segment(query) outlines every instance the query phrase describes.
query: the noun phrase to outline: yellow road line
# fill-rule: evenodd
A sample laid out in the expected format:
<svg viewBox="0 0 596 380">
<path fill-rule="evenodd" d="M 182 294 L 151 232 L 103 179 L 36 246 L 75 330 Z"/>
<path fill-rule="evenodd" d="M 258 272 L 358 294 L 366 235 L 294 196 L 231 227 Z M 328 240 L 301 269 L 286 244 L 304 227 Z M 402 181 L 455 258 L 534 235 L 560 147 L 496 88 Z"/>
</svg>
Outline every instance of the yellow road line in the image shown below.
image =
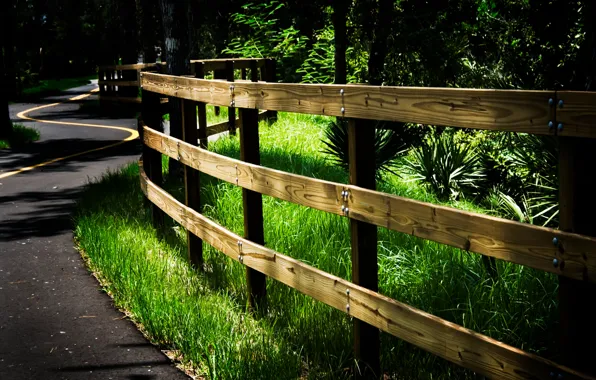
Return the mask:
<svg viewBox="0 0 596 380">
<path fill-rule="evenodd" d="M 44 123 L 51 124 L 67 125 L 88 127 L 95 128 L 113 129 L 127 132 L 131 135 L 121 141 L 97 148 L 76 153 L 66 156 L 56 158 L 30 166 L 24 167 L 8 172 L 0 174 L 0 179 L 8 177 L 54 163 L 60 161 L 65 160 L 93 152 L 103 150 L 120 145 L 135 139 L 139 136 L 137 131 L 126 128 L 125 127 L 83 123 L 67 122 L 48 120 L 38 119 L 27 116 L 28 113 L 42 109 L 52 107 L 63 103 L 65 102 L 58 102 L 56 103 L 40 106 L 25 110 L 17 114 L 17 117 L 21 119 Z M 91 93 L 99 91 L 99 89 L 94 89 L 90 93 L 76 96 L 67 100 L 68 101 L 74 101 L 83 99 L 91 95 Z"/>
</svg>

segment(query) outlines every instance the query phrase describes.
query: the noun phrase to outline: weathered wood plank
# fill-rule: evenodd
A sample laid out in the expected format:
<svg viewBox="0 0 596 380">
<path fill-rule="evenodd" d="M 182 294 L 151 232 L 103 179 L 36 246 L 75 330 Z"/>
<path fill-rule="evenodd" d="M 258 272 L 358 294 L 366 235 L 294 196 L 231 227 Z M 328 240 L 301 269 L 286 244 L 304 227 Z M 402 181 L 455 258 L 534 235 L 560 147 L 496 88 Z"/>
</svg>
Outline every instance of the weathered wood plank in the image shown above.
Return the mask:
<svg viewBox="0 0 596 380">
<path fill-rule="evenodd" d="M 350 184 L 363 188 L 376 190 L 375 167 L 375 129 L 368 126 L 369 120 L 349 119 L 348 124 L 348 147 Z M 355 219 L 350 219 L 352 281 L 356 284 L 376 292 L 378 291 L 377 235 L 377 226 Z M 355 357 L 359 362 L 355 367 L 356 378 L 377 379 L 381 376 L 380 363 L 380 341 L 378 328 L 359 320 L 354 320 L 353 327 Z M 349 203 L 346 195 L 344 213 L 349 214 Z"/>
<path fill-rule="evenodd" d="M 344 85 L 296 84 L 252 82 L 235 82 L 233 99 L 236 107 L 261 109 L 357 118 L 406 122 L 542 134 L 555 133 L 547 127 L 552 115 L 548 100 L 554 97 L 554 91 L 535 91 L 464 89 Z M 175 96 L 227 107 L 232 99 L 228 82 L 184 78 L 151 73 L 147 73 L 142 79 L 143 87 L 148 90 L 171 96 Z M 342 97 L 340 89 L 344 90 Z"/>
<path fill-rule="evenodd" d="M 236 235 L 197 212 L 186 207 L 150 181 L 140 167 L 141 188 L 151 202 L 157 205 L 185 228 L 228 256 L 311 297 L 372 325 L 454 363 L 495 379 L 548 379 L 551 373 L 561 373 L 565 379 L 591 379 L 586 376 L 535 355 L 528 353 L 467 329 L 334 276 Z"/>
<path fill-rule="evenodd" d="M 348 205 L 350 218 L 459 248 L 572 278 L 596 282 L 596 242 L 595 238 L 469 212 L 395 196 L 350 185 L 344 185 L 302 176 L 246 163 L 191 146 L 182 142 L 177 146 L 177 140 L 145 127 L 144 143 L 171 157 L 181 157 L 181 162 L 217 178 L 239 186 L 287 201 L 343 216 L 342 205 Z M 566 261 L 564 268 L 552 266 L 555 257 Z M 552 243 L 555 236 L 563 249 L 562 253 Z M 348 202 L 342 202 L 342 194 L 344 190 L 348 191 Z"/>
<path fill-rule="evenodd" d="M 559 91 L 557 94 L 557 100 L 563 102 L 561 107 L 557 104 L 556 116 L 557 122 L 561 124 L 562 128 L 556 132 L 560 136 L 568 136 L 587 137 L 596 138 L 596 92 L 587 92 Z"/>
</svg>

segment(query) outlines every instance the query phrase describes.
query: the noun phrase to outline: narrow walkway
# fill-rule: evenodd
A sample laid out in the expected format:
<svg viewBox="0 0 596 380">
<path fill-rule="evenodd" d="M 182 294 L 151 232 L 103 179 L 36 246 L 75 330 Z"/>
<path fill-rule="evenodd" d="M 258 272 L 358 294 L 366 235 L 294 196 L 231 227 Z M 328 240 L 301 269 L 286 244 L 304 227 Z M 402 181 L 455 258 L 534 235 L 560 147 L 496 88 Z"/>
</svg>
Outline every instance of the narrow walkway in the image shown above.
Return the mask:
<svg viewBox="0 0 596 380">
<path fill-rule="evenodd" d="M 108 169 L 115 169 L 138 158 L 139 152 L 138 141 L 131 141 L 104 150 L 98 148 L 117 143 L 131 136 L 129 131 L 58 124 L 50 124 L 16 118 L 17 113 L 45 104 L 59 102 L 90 91 L 97 86 L 89 85 L 70 90 L 64 96 L 43 100 L 38 104 L 11 104 L 10 111 L 14 122 L 40 129 L 41 140 L 21 150 L 0 150 L 0 379 L 188 379 L 185 375 L 171 364 L 167 357 L 145 339 L 131 322 L 124 318 L 88 271 L 74 246 L 71 217 L 77 197 L 89 180 L 98 177 Z M 65 122 L 117 126 L 136 131 L 136 120 L 105 118 L 84 113 L 76 103 L 63 103 L 27 113 L 31 118 Z M 73 157 L 2 178 L 2 174 L 53 159 L 73 155 Z M 82 156 L 76 153 L 95 150 Z"/>
</svg>

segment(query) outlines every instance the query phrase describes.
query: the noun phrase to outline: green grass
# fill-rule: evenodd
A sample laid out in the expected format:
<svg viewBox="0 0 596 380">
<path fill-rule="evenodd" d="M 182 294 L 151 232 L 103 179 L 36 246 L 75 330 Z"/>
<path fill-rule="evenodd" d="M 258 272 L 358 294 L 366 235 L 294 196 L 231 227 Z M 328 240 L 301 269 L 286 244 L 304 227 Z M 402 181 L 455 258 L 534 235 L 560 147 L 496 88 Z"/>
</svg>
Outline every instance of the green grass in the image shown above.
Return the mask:
<svg viewBox="0 0 596 380">
<path fill-rule="evenodd" d="M 13 128 L 11 137 L 7 139 L 0 139 L 0 149 L 20 147 L 26 144 L 39 140 L 40 134 L 38 130 L 31 128 L 29 128 L 19 124 L 13 124 Z"/>
<path fill-rule="evenodd" d="M 170 221 L 160 240 L 149 225 L 148 211 L 138 186 L 138 167 L 132 165 L 118 172 L 109 174 L 98 183 L 90 185 L 80 203 L 76 221 L 76 235 L 81 248 L 89 255 L 91 268 L 103 275 L 118 305 L 127 308 L 156 343 L 179 350 L 201 373 L 211 378 L 346 378 L 352 363 L 351 321 L 348 316 L 273 280 L 268 280 L 268 314 L 258 319 L 245 313 L 246 295 L 245 268 L 209 246 L 205 248 L 206 273 L 197 273 L 188 267 L 185 257 L 185 231 Z M 554 329 L 557 318 L 557 282 L 555 276 L 510 263 L 498 262 L 499 279 L 493 283 L 485 272 L 480 256 L 403 234 L 379 228 L 379 284 L 381 293 L 520 348 L 556 359 Z M 349 223 L 345 218 L 263 196 L 266 246 L 346 279 L 350 279 Z M 280 113 L 278 123 L 260 123 L 261 161 L 264 166 L 338 182 L 347 182 L 347 174 L 331 164 L 321 152 L 324 117 Z M 427 379 L 476 378 L 473 374 L 386 334 L 382 334 L 382 366 L 386 374 L 395 379 Z M 201 192 L 205 214 L 236 233 L 243 232 L 241 189 L 203 175 Z M 395 177 L 385 177 L 378 189 L 386 192 L 435 203 L 441 203 L 415 183 L 404 182 Z M 224 137 L 210 145 L 210 150 L 232 157 L 239 157 L 238 137 Z M 178 181 L 163 185 L 180 200 L 184 190 Z M 488 212 L 467 201 L 449 205 L 477 212 Z"/>
<path fill-rule="evenodd" d="M 82 86 L 90 83 L 90 80 L 97 79 L 97 75 L 89 75 L 89 76 L 74 78 L 53 79 L 41 80 L 37 85 L 29 87 L 23 89 L 22 93 L 22 97 L 28 98 L 50 96 L 71 88 Z"/>
</svg>

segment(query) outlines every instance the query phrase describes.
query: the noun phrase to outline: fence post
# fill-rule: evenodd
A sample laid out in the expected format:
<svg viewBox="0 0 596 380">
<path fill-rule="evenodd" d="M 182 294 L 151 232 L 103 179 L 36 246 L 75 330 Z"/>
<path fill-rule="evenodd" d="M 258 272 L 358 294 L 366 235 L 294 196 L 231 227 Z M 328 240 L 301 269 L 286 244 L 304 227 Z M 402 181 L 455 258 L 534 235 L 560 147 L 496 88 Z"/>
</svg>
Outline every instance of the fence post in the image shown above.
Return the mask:
<svg viewBox="0 0 596 380">
<path fill-rule="evenodd" d="M 160 108 L 160 99 L 159 95 L 142 89 L 142 118 L 147 126 L 158 131 L 162 131 Z M 149 179 L 157 185 L 161 186 L 163 181 L 161 153 L 149 148 L 143 143 L 143 161 L 145 171 Z M 152 221 L 154 228 L 160 230 L 164 225 L 164 213 L 157 205 L 151 204 L 152 214 Z"/>
<path fill-rule="evenodd" d="M 207 123 L 206 108 L 206 104 L 202 102 L 197 102 L 198 118 L 198 134 L 199 144 L 201 148 L 206 149 L 208 148 Z M 194 64 L 195 76 L 196 78 L 203 79 L 205 74 L 204 63 L 202 62 L 198 62 Z"/>
<path fill-rule="evenodd" d="M 592 236 L 596 236 L 596 203 L 594 199 L 594 190 L 596 186 L 596 177 L 591 174 L 596 163 L 596 140 L 592 139 L 572 137 L 559 137 L 559 222 L 561 230 Z M 596 329 L 593 325 L 593 320 L 596 313 L 596 285 L 587 281 L 580 281 L 559 275 L 559 300 L 561 352 L 563 356 L 563 363 L 571 368 L 591 374 L 596 374 L 595 349 L 593 343 L 596 339 Z M 564 258 L 565 242 L 552 241 L 558 248 L 557 257 L 553 258 L 559 260 L 556 265 L 564 272 Z"/>
<path fill-rule="evenodd" d="M 196 146 L 198 142 L 197 117 L 197 113 L 196 102 L 184 99 L 181 100 L 182 128 L 183 140 L 188 143 Z M 185 205 L 192 209 L 200 212 L 200 183 L 199 172 L 195 169 L 185 165 L 184 166 Z M 202 270 L 203 266 L 203 253 L 202 240 L 187 230 L 187 250 L 190 263 L 197 269 Z"/>
<path fill-rule="evenodd" d="M 273 59 L 265 59 L 265 76 L 264 80 L 267 82 L 275 83 L 277 82 L 276 67 L 276 61 Z M 277 111 L 267 111 L 267 119 L 271 122 L 275 122 L 277 119 Z"/>
<path fill-rule="evenodd" d="M 230 107 L 228 107 L 228 126 L 230 135 L 236 135 L 236 108 L 232 106 L 234 105 L 233 90 L 232 83 L 230 90 L 231 98 Z M 225 63 L 225 68 L 226 80 L 229 82 L 234 82 L 234 62 L 231 60 L 227 60 Z"/>
<path fill-rule="evenodd" d="M 349 166 L 350 184 L 371 190 L 376 190 L 375 169 L 375 129 L 373 124 L 366 120 L 348 119 Z M 377 236 L 377 226 L 352 219 L 350 223 L 351 240 L 352 282 L 371 290 L 378 291 Z M 378 328 L 356 319 L 354 319 L 353 331 L 354 335 L 354 352 L 356 361 L 355 374 L 356 378 L 378 378 L 380 374 L 380 345 Z M 349 206 L 344 211 L 349 217 Z M 345 197 L 349 200 L 350 194 Z"/>
<path fill-rule="evenodd" d="M 244 224 L 244 234 L 245 238 L 259 244 L 264 245 L 262 194 L 242 188 L 243 202 Z M 254 109 L 241 109 L 243 123 L 240 128 L 240 150 L 241 160 L 258 165 L 260 164 L 258 125 L 258 110 Z M 252 311 L 264 311 L 266 307 L 266 276 L 258 271 L 247 267 L 246 270 L 248 293 L 248 308 Z"/>
</svg>

